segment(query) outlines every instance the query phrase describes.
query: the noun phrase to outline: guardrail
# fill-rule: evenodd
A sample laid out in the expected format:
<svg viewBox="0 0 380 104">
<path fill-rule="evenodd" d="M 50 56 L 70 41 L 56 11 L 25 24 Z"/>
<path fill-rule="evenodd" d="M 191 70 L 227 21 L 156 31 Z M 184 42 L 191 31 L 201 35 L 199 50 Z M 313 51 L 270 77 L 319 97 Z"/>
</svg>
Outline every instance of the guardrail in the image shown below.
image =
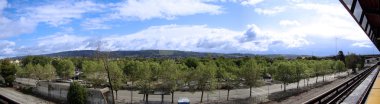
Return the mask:
<svg viewBox="0 0 380 104">
<path fill-rule="evenodd" d="M 361 82 L 376 68 L 379 63 L 378 63 L 373 66 L 367 69 L 363 72 L 357 75 L 349 80 L 330 90 L 314 98 L 309 100 L 310 101 L 305 102 L 305 104 L 322 104 L 339 103 L 351 92 L 359 85 L 360 85 L 360 81 Z"/>
<path fill-rule="evenodd" d="M 19 103 L 8 98 L 0 94 L 0 103 L 3 104 L 19 104 Z"/>
</svg>

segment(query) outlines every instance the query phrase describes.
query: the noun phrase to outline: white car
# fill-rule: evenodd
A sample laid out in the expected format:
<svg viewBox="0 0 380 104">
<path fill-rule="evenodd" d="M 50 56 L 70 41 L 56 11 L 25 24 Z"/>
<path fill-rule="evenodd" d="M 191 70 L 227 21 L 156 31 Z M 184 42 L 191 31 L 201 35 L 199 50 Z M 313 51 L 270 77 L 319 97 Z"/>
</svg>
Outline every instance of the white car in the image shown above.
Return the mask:
<svg viewBox="0 0 380 104">
<path fill-rule="evenodd" d="M 190 104 L 190 100 L 186 97 L 179 97 L 178 102 L 178 104 Z"/>
</svg>

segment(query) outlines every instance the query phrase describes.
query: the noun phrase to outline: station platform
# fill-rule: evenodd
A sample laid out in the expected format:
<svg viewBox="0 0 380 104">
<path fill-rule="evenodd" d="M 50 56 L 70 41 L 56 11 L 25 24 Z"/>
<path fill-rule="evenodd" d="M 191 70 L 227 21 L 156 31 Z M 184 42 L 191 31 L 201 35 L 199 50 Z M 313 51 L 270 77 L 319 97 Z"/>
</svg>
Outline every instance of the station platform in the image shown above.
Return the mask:
<svg viewBox="0 0 380 104">
<path fill-rule="evenodd" d="M 376 77 L 376 79 L 369 93 L 368 97 L 366 101 L 366 104 L 380 104 L 380 75 L 379 73 Z"/>
</svg>

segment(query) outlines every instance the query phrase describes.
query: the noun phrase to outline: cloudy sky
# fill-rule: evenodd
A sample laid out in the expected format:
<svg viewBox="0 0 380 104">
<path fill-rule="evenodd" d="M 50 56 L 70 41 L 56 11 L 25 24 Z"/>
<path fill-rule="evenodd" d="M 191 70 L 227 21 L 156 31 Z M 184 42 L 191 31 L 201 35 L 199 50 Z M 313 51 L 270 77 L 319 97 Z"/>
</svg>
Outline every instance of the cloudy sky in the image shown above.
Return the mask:
<svg viewBox="0 0 380 104">
<path fill-rule="evenodd" d="M 336 50 L 342 50 L 346 53 L 351 52 L 362 54 L 378 53 L 366 35 L 340 3 L 338 0 L 127 0 L 123 1 L 115 0 L 100 0 L 96 1 L 74 0 L 0 0 L 0 58 L 17 56 L 42 54 L 73 50 L 95 50 L 100 42 L 102 50 L 144 50 L 153 49 L 176 50 L 207 52 L 232 53 L 275 54 L 294 54 L 317 55 L 322 56 L 336 54 Z"/>
</svg>

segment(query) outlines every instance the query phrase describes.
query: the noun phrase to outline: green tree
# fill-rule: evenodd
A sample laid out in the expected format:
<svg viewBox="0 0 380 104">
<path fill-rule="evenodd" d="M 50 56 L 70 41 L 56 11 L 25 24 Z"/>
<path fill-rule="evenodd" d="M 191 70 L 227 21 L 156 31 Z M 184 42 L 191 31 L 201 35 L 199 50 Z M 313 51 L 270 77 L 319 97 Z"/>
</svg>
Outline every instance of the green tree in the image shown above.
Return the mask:
<svg viewBox="0 0 380 104">
<path fill-rule="evenodd" d="M 347 69 L 346 67 L 345 69 L 345 66 L 343 62 L 341 61 L 335 61 L 335 68 L 337 72 L 343 72 L 347 71 Z M 347 72 L 347 76 L 349 73 Z"/>
<path fill-rule="evenodd" d="M 44 80 L 49 80 L 50 81 L 56 78 L 56 69 L 50 64 L 46 64 L 43 68 L 44 70 L 42 78 Z"/>
<path fill-rule="evenodd" d="M 145 101 L 148 102 L 149 94 L 150 93 L 152 92 L 152 87 L 153 89 L 152 85 L 153 79 L 152 69 L 151 69 L 149 64 L 151 63 L 148 62 L 141 62 L 143 63 L 139 63 L 139 65 L 137 67 L 138 70 L 137 71 L 138 80 L 137 84 L 140 91 L 140 93 L 144 94 L 145 98 Z"/>
<path fill-rule="evenodd" d="M 311 78 L 315 75 L 314 72 L 313 67 L 314 67 L 312 63 L 313 62 L 308 61 L 304 64 L 306 65 L 305 68 L 305 79 L 307 83 L 306 82 L 306 86 L 309 86 L 309 82 L 310 78 Z"/>
<path fill-rule="evenodd" d="M 249 59 L 248 61 L 244 63 L 242 67 L 241 74 L 243 76 L 241 76 L 244 80 L 244 84 L 248 86 L 249 86 L 250 90 L 250 97 L 252 97 L 252 87 L 253 87 L 257 86 L 261 84 L 260 82 L 261 76 L 260 70 L 260 66 L 258 65 L 257 64 L 256 60 L 252 59 Z"/>
<path fill-rule="evenodd" d="M 231 65 L 232 66 L 227 66 L 226 70 L 225 68 L 226 72 L 224 73 L 223 74 L 223 79 L 225 80 L 224 85 L 224 86 L 227 90 L 227 100 L 229 100 L 229 98 L 230 90 L 234 89 L 238 84 L 237 79 L 238 81 L 238 75 L 237 77 L 239 69 L 237 66 Z"/>
<path fill-rule="evenodd" d="M 112 62 L 109 64 L 109 68 L 111 76 L 110 76 L 112 83 L 113 91 L 114 89 L 116 93 L 115 96 L 116 94 L 116 99 L 119 97 L 117 97 L 118 95 L 118 90 L 120 90 L 120 88 L 121 88 L 124 81 L 125 77 L 122 70 L 117 64 L 116 62 Z"/>
<path fill-rule="evenodd" d="M 215 89 L 216 77 L 216 71 L 217 67 L 214 62 L 205 62 L 207 63 L 203 64 L 200 63 L 197 67 L 195 71 L 194 78 L 197 83 L 197 89 L 201 90 L 201 102 L 202 104 L 203 100 L 204 91 L 211 91 Z"/>
<path fill-rule="evenodd" d="M 199 64 L 199 60 L 198 59 L 193 57 L 188 57 L 190 58 L 186 58 L 184 64 L 185 62 L 185 65 L 189 67 L 190 68 L 191 68 L 195 69 Z"/>
<path fill-rule="evenodd" d="M 44 73 L 43 66 L 42 66 L 39 64 L 35 65 L 34 68 L 33 72 L 35 75 L 35 79 L 40 80 L 42 80 L 44 76 Z"/>
<path fill-rule="evenodd" d="M 353 74 L 354 73 L 357 73 L 356 69 L 358 61 L 359 61 L 359 57 L 355 54 L 351 53 L 352 54 L 347 55 L 345 59 L 346 67 L 350 69 L 352 69 Z"/>
<path fill-rule="evenodd" d="M 57 74 L 60 78 L 67 79 L 69 79 L 74 76 L 75 72 L 73 71 L 75 71 L 75 67 L 73 63 L 69 60 L 63 59 L 65 60 L 60 60 L 56 66 L 53 66 L 56 68 Z"/>
<path fill-rule="evenodd" d="M 286 91 L 286 86 L 290 83 L 296 82 L 297 80 L 295 75 L 296 73 L 294 66 L 294 65 L 290 64 L 292 63 L 286 62 L 280 62 L 275 75 L 274 78 L 274 79 L 282 82 L 284 87 L 284 91 Z"/>
<path fill-rule="evenodd" d="M 34 72 L 35 68 L 33 64 L 32 66 L 32 63 L 27 64 L 23 69 L 24 69 L 24 70 L 27 74 L 26 73 L 25 77 L 29 78 L 28 83 L 30 80 L 31 79 L 36 79 L 36 75 L 35 74 L 37 73 Z"/>
<path fill-rule="evenodd" d="M 319 82 L 318 81 L 318 78 L 321 74 L 321 70 L 323 65 L 322 64 L 321 62 L 317 61 L 312 61 L 312 65 L 311 63 L 312 69 L 313 74 L 314 72 L 314 77 L 316 77 L 316 82 L 315 83 Z"/>
<path fill-rule="evenodd" d="M 23 78 L 29 78 L 27 77 L 31 74 L 25 69 L 27 68 L 23 68 L 19 66 L 16 67 L 17 72 L 16 73 L 16 77 Z"/>
<path fill-rule="evenodd" d="M 105 70 L 103 68 L 103 64 L 102 62 L 92 61 L 83 61 L 81 67 L 82 65 L 83 76 L 86 81 L 90 82 L 93 86 L 93 87 L 97 88 L 102 86 L 107 80 L 107 76 Z"/>
<path fill-rule="evenodd" d="M 131 83 L 130 91 L 131 95 L 131 103 L 133 103 L 133 91 L 134 83 L 139 80 L 140 75 L 138 74 L 140 74 L 140 70 L 144 65 L 143 63 L 138 61 L 135 61 L 131 60 L 133 61 L 126 60 L 125 63 L 126 61 L 125 65 L 126 64 L 123 69 L 125 74 L 127 78 Z"/>
<path fill-rule="evenodd" d="M 337 59 L 343 62 L 345 62 L 345 57 L 343 51 L 339 51 L 337 57 Z"/>
<path fill-rule="evenodd" d="M 178 87 L 179 85 L 182 81 L 180 78 L 181 77 L 181 73 L 179 69 L 180 69 L 179 65 L 176 64 L 174 60 L 166 60 L 162 62 L 161 67 L 161 71 L 159 76 L 161 80 L 162 84 L 161 83 L 160 89 L 164 92 L 170 92 L 172 95 L 172 103 L 174 103 L 174 93 Z M 163 101 L 163 97 L 162 95 L 162 99 Z"/>
<path fill-rule="evenodd" d="M 295 72 L 295 76 L 296 74 L 295 79 L 296 81 L 297 79 L 297 90 L 299 88 L 299 84 L 300 80 L 304 79 L 305 77 L 305 71 L 306 67 L 304 63 L 300 61 L 296 61 L 296 62 L 291 63 L 294 64 Z"/>
<path fill-rule="evenodd" d="M 52 60 L 51 58 L 44 56 L 25 56 L 27 57 L 23 58 L 21 62 L 22 66 L 25 66 L 30 63 L 34 65 L 35 65 L 39 64 L 43 66 L 47 64 L 50 64 Z"/>
<path fill-rule="evenodd" d="M 85 88 L 77 82 L 73 82 L 72 84 L 71 82 L 67 95 L 67 103 L 70 104 L 86 104 L 87 96 L 87 92 Z"/>
<path fill-rule="evenodd" d="M 321 64 L 321 68 L 320 71 L 321 69 L 321 74 L 323 79 L 322 79 L 324 83 L 325 79 L 325 76 L 333 72 L 333 67 L 334 69 L 333 65 L 334 67 L 333 63 L 334 65 L 333 61 L 329 60 L 322 60 L 320 66 Z"/>
<path fill-rule="evenodd" d="M 9 61 L 11 60 L 2 60 L 1 63 L 0 68 L 0 72 L 1 70 L 0 74 L 4 79 L 5 81 L 5 85 L 7 86 L 11 86 L 9 87 L 13 86 L 12 82 L 13 83 L 15 79 L 15 75 L 17 71 L 16 66 Z"/>
</svg>

